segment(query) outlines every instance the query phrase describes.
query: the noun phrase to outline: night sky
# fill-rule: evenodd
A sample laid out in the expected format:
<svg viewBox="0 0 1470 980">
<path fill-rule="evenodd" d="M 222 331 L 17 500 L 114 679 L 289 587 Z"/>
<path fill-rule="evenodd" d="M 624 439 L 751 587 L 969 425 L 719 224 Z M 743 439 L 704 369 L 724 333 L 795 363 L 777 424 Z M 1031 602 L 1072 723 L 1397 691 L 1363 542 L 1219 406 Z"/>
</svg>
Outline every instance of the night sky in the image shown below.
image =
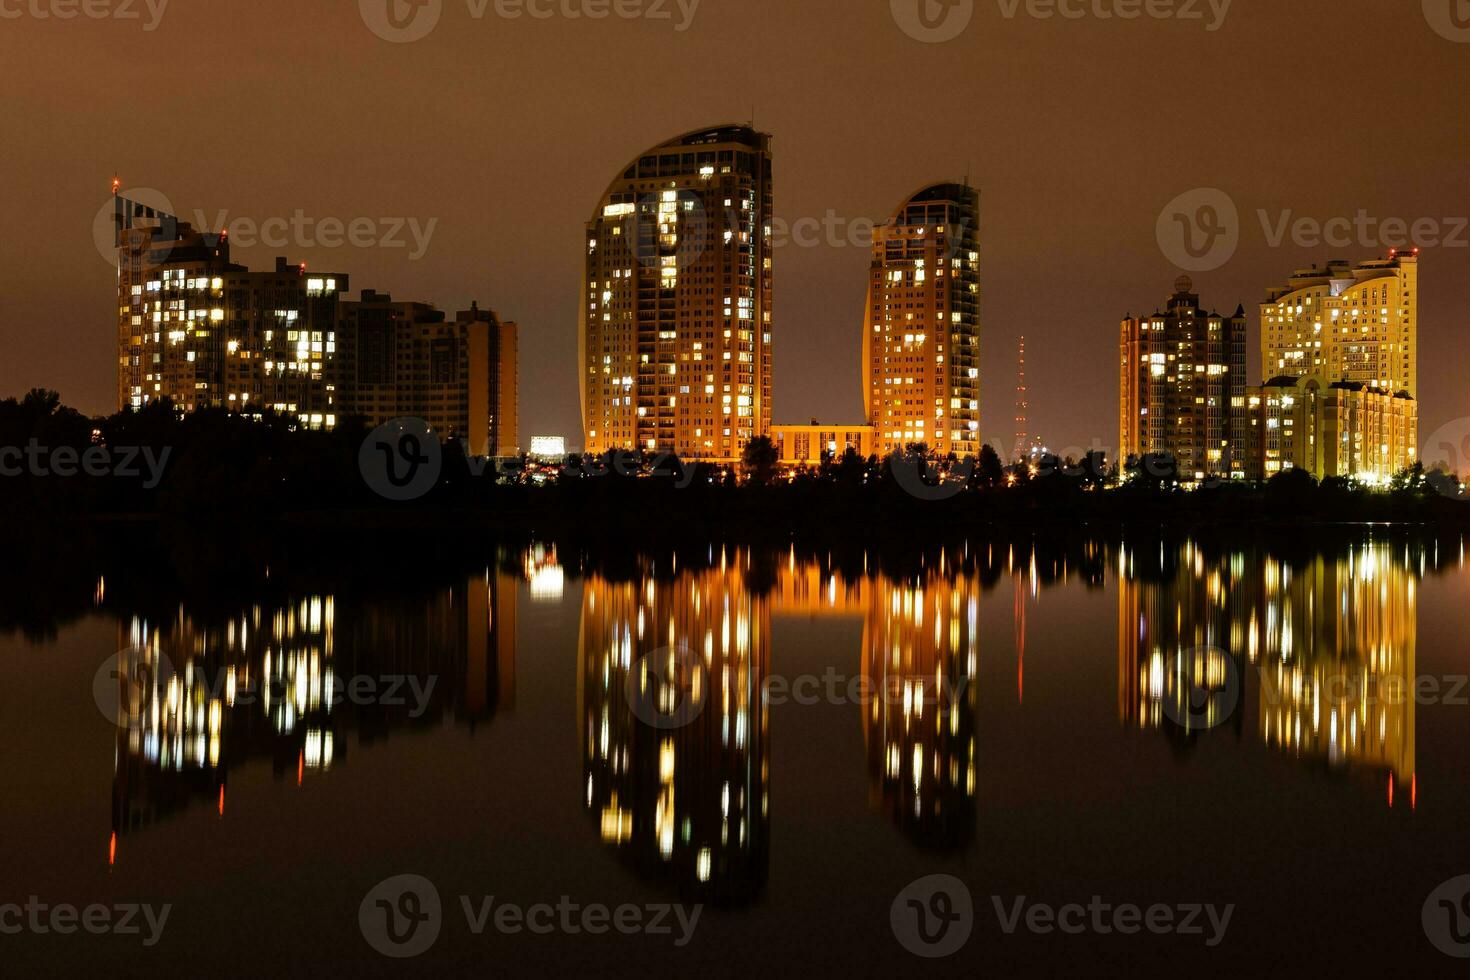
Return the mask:
<svg viewBox="0 0 1470 980">
<path fill-rule="evenodd" d="M 1240 210 L 1239 249 L 1221 269 L 1192 273 L 1205 306 L 1250 312 L 1250 380 L 1259 381 L 1257 304 L 1296 267 L 1337 257 L 1358 261 L 1387 252 L 1374 233 L 1345 247 L 1272 245 L 1260 219 L 1353 217 L 1429 219 L 1456 243 L 1421 253 L 1420 438 L 1470 411 L 1462 379 L 1467 320 L 1456 284 L 1470 281 L 1467 174 L 1470 35 L 1459 39 L 1441 0 L 1234 0 L 1219 31 L 1207 0 L 1194 4 L 1203 19 L 1101 19 L 1090 12 L 1080 20 L 1005 15 L 1011 0 L 975 0 L 972 23 L 955 40 L 924 44 L 899 29 L 888 0 L 702 0 L 684 31 L 685 12 L 668 0 L 667 18 L 548 19 L 472 17 L 464 0 L 446 0 L 438 26 L 420 41 L 390 44 L 370 31 L 355 0 L 168 3 L 154 31 L 143 0 L 130 4 L 139 19 L 39 19 L 29 9 L 55 0 L 6 0 L 0 43 L 6 68 L 4 178 L 8 230 L 0 239 L 0 397 L 44 385 L 87 412 L 111 412 L 114 387 L 114 279 L 92 236 L 115 171 L 127 187 L 161 191 L 181 217 L 227 212 L 230 220 L 371 218 L 377 237 L 402 218 L 434 230 L 420 259 L 407 227 L 398 236 L 408 247 L 319 247 L 315 225 L 300 243 L 236 248 L 236 261 L 263 268 L 279 253 L 403 299 L 427 300 L 453 312 L 475 299 L 520 323 L 522 438 L 561 433 L 580 445 L 575 343 L 584 224 L 609 181 L 640 151 L 693 128 L 750 120 L 774 137 L 777 218 L 838 219 L 841 247 L 785 245 L 775 255 L 775 421 L 860 419 L 859 350 L 868 250 L 846 243 L 849 224 L 882 219 L 922 184 L 967 177 L 982 190 L 982 435 L 1011 444 L 1017 338 L 1027 335 L 1032 427 L 1055 449 L 1117 443 L 1117 321 L 1160 305 L 1180 272 L 1158 245 L 1155 226 L 1166 203 L 1195 188 L 1222 188 Z"/>
</svg>

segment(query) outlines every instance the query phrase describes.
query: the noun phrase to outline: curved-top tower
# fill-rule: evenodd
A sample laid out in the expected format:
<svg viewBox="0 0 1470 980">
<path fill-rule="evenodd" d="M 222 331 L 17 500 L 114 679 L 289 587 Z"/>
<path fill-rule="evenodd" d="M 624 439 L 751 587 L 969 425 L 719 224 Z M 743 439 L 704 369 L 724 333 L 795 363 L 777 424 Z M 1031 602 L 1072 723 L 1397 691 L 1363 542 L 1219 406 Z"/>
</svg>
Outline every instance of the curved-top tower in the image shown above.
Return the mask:
<svg viewBox="0 0 1470 980">
<path fill-rule="evenodd" d="M 936 454 L 979 455 L 979 350 L 978 191 L 964 184 L 941 183 L 927 186 L 906 199 L 887 224 L 875 230 L 863 339 L 864 400 L 868 421 L 876 427 L 879 453 L 903 450 L 910 443 L 924 443 Z"/>
<path fill-rule="evenodd" d="M 615 448 L 676 453 L 685 459 L 735 460 L 752 437 L 769 434 L 771 412 L 772 276 L 771 246 L 772 176 L 770 137 L 748 126 L 728 125 L 691 132 L 652 148 L 631 162 L 611 183 L 586 226 L 586 257 L 579 330 L 579 374 L 586 451 L 598 454 Z"/>
</svg>

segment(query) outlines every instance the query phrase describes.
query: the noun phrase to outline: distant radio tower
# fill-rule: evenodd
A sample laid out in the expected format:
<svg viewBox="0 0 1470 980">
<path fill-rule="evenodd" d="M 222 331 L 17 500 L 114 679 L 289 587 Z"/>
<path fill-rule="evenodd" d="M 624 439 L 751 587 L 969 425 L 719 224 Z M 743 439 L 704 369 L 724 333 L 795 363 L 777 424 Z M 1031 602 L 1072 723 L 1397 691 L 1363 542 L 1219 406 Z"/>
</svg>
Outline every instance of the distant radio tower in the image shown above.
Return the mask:
<svg viewBox="0 0 1470 980">
<path fill-rule="evenodd" d="M 1016 393 L 1016 439 L 1014 455 L 1018 458 L 1024 457 L 1027 451 L 1028 435 L 1028 408 L 1025 366 L 1025 337 L 1021 336 L 1018 353 L 1018 379 Z"/>
</svg>

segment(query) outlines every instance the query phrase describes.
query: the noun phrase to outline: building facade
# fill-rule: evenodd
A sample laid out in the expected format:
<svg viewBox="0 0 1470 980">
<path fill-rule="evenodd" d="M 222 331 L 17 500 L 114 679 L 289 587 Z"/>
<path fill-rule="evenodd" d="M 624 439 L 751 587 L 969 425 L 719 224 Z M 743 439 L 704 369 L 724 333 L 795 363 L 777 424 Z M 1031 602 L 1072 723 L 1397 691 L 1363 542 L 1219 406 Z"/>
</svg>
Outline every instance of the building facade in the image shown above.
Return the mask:
<svg viewBox="0 0 1470 980">
<path fill-rule="evenodd" d="M 246 411 L 270 408 L 300 417 L 304 423 L 316 428 L 333 426 L 339 413 L 329 369 L 335 350 L 336 302 L 349 280 L 342 274 L 307 274 L 306 267 L 277 258 L 274 270 L 255 273 L 231 261 L 227 236 L 199 231 L 173 216 L 118 197 L 115 206 L 118 255 L 117 408 L 138 408 L 166 397 L 185 412 L 212 405 Z"/>
<path fill-rule="evenodd" d="M 579 326 L 580 389 L 586 451 L 596 454 L 619 448 L 676 453 L 687 459 L 734 461 L 752 437 L 769 435 L 771 416 L 772 288 L 772 161 L 769 136 L 746 126 L 730 125 L 692 132 L 652 148 L 630 163 L 610 184 L 585 228 L 585 262 Z"/>
<path fill-rule="evenodd" d="M 1417 461 L 1418 423 L 1417 388 L 1417 298 L 1418 252 L 1414 250 L 1354 265 L 1340 259 L 1293 273 L 1286 286 L 1271 289 L 1261 307 L 1261 344 L 1263 375 L 1271 380 L 1251 393 L 1251 403 L 1258 407 L 1261 448 L 1257 471 L 1264 479 L 1291 468 L 1303 469 L 1319 478 L 1345 477 L 1380 486 Z"/>
<path fill-rule="evenodd" d="M 1318 377 L 1327 381 L 1349 381 L 1392 392 L 1404 391 L 1417 399 L 1417 289 L 1418 255 L 1416 250 L 1354 265 L 1341 260 L 1293 273 L 1286 286 L 1271 289 L 1261 307 L 1262 376 Z"/>
<path fill-rule="evenodd" d="M 877 453 L 877 433 L 873 426 L 859 424 L 827 425 L 813 421 L 811 425 L 773 425 L 771 437 L 783 464 L 798 465 L 820 465 L 825 458 L 841 459 L 850 448 L 865 459 Z"/>
<path fill-rule="evenodd" d="M 394 301 L 391 296 L 364 289 L 360 300 L 340 302 L 338 357 L 333 374 L 343 415 L 361 416 L 374 426 L 402 417 L 421 418 L 445 438 L 466 439 L 469 454 L 477 456 L 513 456 L 519 452 L 517 405 L 517 325 L 475 305 L 450 320 L 444 312 L 424 303 Z"/>
<path fill-rule="evenodd" d="M 1127 317 L 1122 321 L 1120 339 L 1120 459 L 1155 454 L 1170 454 L 1176 461 L 1180 477 L 1185 480 L 1215 477 L 1246 477 L 1250 433 L 1246 387 L 1245 352 L 1247 325 L 1243 307 L 1230 317 L 1204 312 L 1189 277 L 1180 277 L 1164 311 L 1142 318 Z"/>
<path fill-rule="evenodd" d="M 475 455 L 515 455 L 519 450 L 517 402 L 517 326 L 475 306 L 451 320 L 428 304 L 396 301 L 366 289 L 360 301 L 347 301 L 348 276 L 313 272 L 278 257 L 271 271 L 253 271 L 231 261 L 227 235 L 197 230 L 176 217 L 118 196 L 116 201 L 118 410 L 167 399 L 186 412 L 214 405 L 253 415 L 269 410 L 296 416 L 311 428 L 331 428 L 346 416 L 361 416 L 375 425 L 400 417 L 420 417 L 446 436 L 466 439 Z"/>
<path fill-rule="evenodd" d="M 887 224 L 875 230 L 863 333 L 862 357 L 865 413 L 876 431 L 880 454 L 902 451 L 909 444 L 922 443 L 939 455 L 977 456 L 980 448 L 979 401 L 979 316 L 978 191 L 965 185 L 942 183 L 928 186 L 906 199 Z"/>
<path fill-rule="evenodd" d="M 1385 485 L 1416 461 L 1417 403 L 1406 391 L 1395 393 L 1355 382 L 1341 381 L 1324 386 L 1319 379 L 1282 376 L 1250 389 L 1248 400 L 1252 413 L 1252 424 L 1259 434 L 1258 452 L 1253 458 L 1252 477 L 1268 479 L 1289 469 L 1301 469 L 1319 478 L 1345 477 L 1372 485 Z"/>
</svg>

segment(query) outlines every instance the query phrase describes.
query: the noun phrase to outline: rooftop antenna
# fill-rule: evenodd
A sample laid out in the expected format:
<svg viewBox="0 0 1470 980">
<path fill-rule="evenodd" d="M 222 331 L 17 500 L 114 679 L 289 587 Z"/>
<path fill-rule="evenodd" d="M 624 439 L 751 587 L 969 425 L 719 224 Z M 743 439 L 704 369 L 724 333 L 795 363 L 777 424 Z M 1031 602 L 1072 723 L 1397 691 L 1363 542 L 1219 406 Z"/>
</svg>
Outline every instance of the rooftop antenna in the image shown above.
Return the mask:
<svg viewBox="0 0 1470 980">
<path fill-rule="evenodd" d="M 1015 455 L 1023 460 L 1028 450 L 1027 442 L 1029 438 L 1028 425 L 1029 406 L 1026 380 L 1025 363 L 1026 341 L 1022 334 L 1018 349 L 1018 368 L 1015 405 L 1016 441 Z"/>
</svg>

